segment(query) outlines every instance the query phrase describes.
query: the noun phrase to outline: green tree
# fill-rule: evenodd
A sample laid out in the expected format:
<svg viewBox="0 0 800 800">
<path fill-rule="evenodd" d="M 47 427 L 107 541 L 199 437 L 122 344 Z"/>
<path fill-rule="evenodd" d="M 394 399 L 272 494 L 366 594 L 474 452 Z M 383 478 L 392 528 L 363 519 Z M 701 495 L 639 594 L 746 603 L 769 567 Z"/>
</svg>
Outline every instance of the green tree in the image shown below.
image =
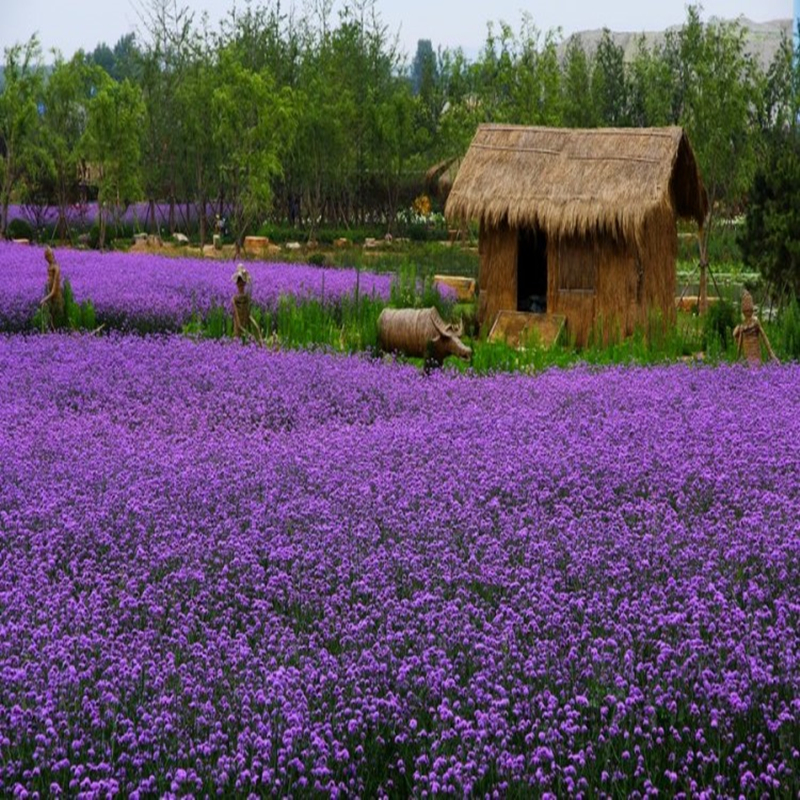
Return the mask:
<svg viewBox="0 0 800 800">
<path fill-rule="evenodd" d="M 277 88 L 271 75 L 267 71 L 253 72 L 243 66 L 232 52 L 223 50 L 220 54 L 218 81 L 211 99 L 213 137 L 221 155 L 219 179 L 224 188 L 232 209 L 232 226 L 238 253 L 242 245 L 245 233 L 255 221 L 269 212 L 273 196 L 273 182 L 283 171 L 282 159 L 290 146 L 295 127 L 294 100 L 290 87 Z"/>
<path fill-rule="evenodd" d="M 440 116 L 437 136 L 435 142 L 439 146 L 434 154 L 434 160 L 463 156 L 467 149 L 474 135 L 478 124 L 482 119 L 482 115 L 476 87 L 477 81 L 477 68 L 469 63 L 461 48 L 454 50 L 445 50 L 440 61 L 440 72 L 443 97 L 442 112 Z"/>
<path fill-rule="evenodd" d="M 186 127 L 179 103 L 179 90 L 191 60 L 198 51 L 193 14 L 184 6 L 179 6 L 171 0 L 150 0 L 144 14 L 147 39 L 141 58 L 139 85 L 141 89 L 146 111 L 144 123 L 142 178 L 148 205 L 146 224 L 151 230 L 160 230 L 160 221 L 156 218 L 158 203 L 164 200 L 168 202 L 167 226 L 171 234 L 176 231 L 178 204 L 183 195 L 191 191 L 193 165 L 184 158 L 187 136 Z"/>
<path fill-rule="evenodd" d="M 58 209 L 57 234 L 62 240 L 68 238 L 70 233 L 67 212 L 69 205 L 79 199 L 78 175 L 81 156 L 81 143 L 85 130 L 90 100 L 97 87 L 103 84 L 103 75 L 100 67 L 87 61 L 80 50 L 70 61 L 64 61 L 60 54 L 56 52 L 54 64 L 45 84 L 44 93 L 43 138 L 53 181 L 54 195 Z"/>
<path fill-rule="evenodd" d="M 563 98 L 561 88 L 561 75 L 557 47 L 557 33 L 549 32 L 543 37 L 526 12 L 523 16 L 519 35 L 515 41 L 513 60 L 515 79 L 513 86 L 511 121 L 523 124 L 558 126 L 563 122 Z"/>
<path fill-rule="evenodd" d="M 637 42 L 636 52 L 629 68 L 629 86 L 630 120 L 631 124 L 640 127 L 666 126 L 677 122 L 672 118 L 673 84 L 673 74 L 668 61 L 664 57 L 660 48 L 649 48 L 643 34 Z"/>
<path fill-rule="evenodd" d="M 624 63 L 624 52 L 620 46 L 615 43 L 610 30 L 604 27 L 596 53 L 592 61 L 591 78 L 591 99 L 601 125 L 615 127 L 621 127 L 629 124 L 628 101 L 628 83 Z"/>
<path fill-rule="evenodd" d="M 514 105 L 513 94 L 516 79 L 515 58 L 515 38 L 511 26 L 500 20 L 499 25 L 499 35 L 495 35 L 495 25 L 491 21 L 487 26 L 487 36 L 480 56 L 475 64 L 477 99 L 480 109 L 482 120 L 488 122 L 512 122 Z"/>
<path fill-rule="evenodd" d="M 800 91 L 798 63 L 791 39 L 784 34 L 774 57 L 765 74 L 760 76 L 758 116 L 759 126 L 762 131 L 786 129 L 796 124 L 800 110 Z"/>
<path fill-rule="evenodd" d="M 567 42 L 562 68 L 563 121 L 566 126 L 580 128 L 589 128 L 597 126 L 597 116 L 590 100 L 591 94 L 591 75 L 587 56 L 579 36 L 573 34 Z"/>
<path fill-rule="evenodd" d="M 141 196 L 141 148 L 140 137 L 145 111 L 140 89 L 126 80 L 118 84 L 106 78 L 89 104 L 89 114 L 82 144 L 86 158 L 96 169 L 98 177 L 99 226 L 100 230 L 99 247 L 104 248 L 109 214 L 118 222 L 120 216 L 129 203 Z"/>
<path fill-rule="evenodd" d="M 760 272 L 768 286 L 780 296 L 787 292 L 800 299 L 800 130 L 795 126 L 783 129 L 779 129 L 769 135 L 765 162 L 756 170 L 750 191 L 745 226 L 739 241 L 745 263 Z"/>
<path fill-rule="evenodd" d="M 191 210 L 192 200 L 199 225 L 199 233 L 201 246 L 208 240 L 207 211 L 212 200 L 219 195 L 220 189 L 218 182 L 221 153 L 214 136 L 213 126 L 209 124 L 208 105 L 217 85 L 218 78 L 212 50 L 204 41 L 198 40 L 198 48 L 184 70 L 182 77 L 176 88 L 175 104 L 182 121 L 183 138 L 173 146 L 179 147 L 178 160 L 181 166 L 181 185 L 187 209 L 186 218 L 188 223 L 192 216 Z"/>
<path fill-rule="evenodd" d="M 24 175 L 27 167 L 39 159 L 41 120 L 38 105 L 41 95 L 43 75 L 40 46 L 37 37 L 33 36 L 24 44 L 18 44 L 6 49 L 4 71 L 5 81 L 0 100 L 0 238 L 5 238 L 8 224 L 8 210 L 14 188 Z"/>
<path fill-rule="evenodd" d="M 689 7 L 687 22 L 678 34 L 679 51 L 684 77 L 680 122 L 686 129 L 698 162 L 709 200 L 709 214 L 700 235 L 700 308 L 705 312 L 707 289 L 708 244 L 720 206 L 739 207 L 751 183 L 756 164 L 758 129 L 754 118 L 758 105 L 754 61 L 746 54 L 744 32 L 739 24 L 716 21 L 708 25 L 701 24 L 698 7 Z"/>
</svg>

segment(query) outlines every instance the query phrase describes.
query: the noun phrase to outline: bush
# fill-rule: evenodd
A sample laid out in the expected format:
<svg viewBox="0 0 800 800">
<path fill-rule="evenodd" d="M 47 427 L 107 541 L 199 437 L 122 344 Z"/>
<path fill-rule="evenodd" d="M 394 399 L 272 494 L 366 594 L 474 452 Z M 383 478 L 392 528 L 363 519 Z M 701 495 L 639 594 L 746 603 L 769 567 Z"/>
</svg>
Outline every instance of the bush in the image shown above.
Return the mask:
<svg viewBox="0 0 800 800">
<path fill-rule="evenodd" d="M 326 265 L 326 258 L 324 253 L 320 252 L 313 252 L 308 256 L 307 261 L 310 265 L 318 266 L 321 267 Z"/>
<path fill-rule="evenodd" d="M 34 230 L 27 220 L 20 218 L 15 218 L 8 224 L 7 231 L 7 238 L 12 239 L 23 239 L 34 240 Z"/>
<path fill-rule="evenodd" d="M 732 331 L 739 321 L 739 312 L 731 301 L 721 297 L 718 302 L 710 304 L 704 320 L 703 343 L 705 349 L 710 349 L 726 352 L 733 343 Z"/>
<path fill-rule="evenodd" d="M 796 298 L 792 298 L 789 304 L 781 310 L 777 323 L 777 334 L 774 344 L 779 356 L 784 359 L 800 361 L 800 305 Z"/>
</svg>

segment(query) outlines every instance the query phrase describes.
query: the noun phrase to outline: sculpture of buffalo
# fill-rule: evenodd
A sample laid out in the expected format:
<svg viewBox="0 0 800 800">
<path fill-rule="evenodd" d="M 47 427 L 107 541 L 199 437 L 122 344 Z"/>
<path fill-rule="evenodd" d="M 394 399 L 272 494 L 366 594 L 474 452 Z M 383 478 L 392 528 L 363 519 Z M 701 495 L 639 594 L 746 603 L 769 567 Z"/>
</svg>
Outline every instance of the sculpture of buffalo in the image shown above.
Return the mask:
<svg viewBox="0 0 800 800">
<path fill-rule="evenodd" d="M 435 307 L 423 309 L 384 309 L 378 319 L 378 337 L 381 348 L 388 352 L 400 352 L 406 355 L 429 359 L 441 364 L 446 356 L 453 355 L 469 360 L 472 354 L 471 349 L 463 344 L 459 338 L 463 333 L 462 325 L 457 328 L 443 321 Z"/>
</svg>

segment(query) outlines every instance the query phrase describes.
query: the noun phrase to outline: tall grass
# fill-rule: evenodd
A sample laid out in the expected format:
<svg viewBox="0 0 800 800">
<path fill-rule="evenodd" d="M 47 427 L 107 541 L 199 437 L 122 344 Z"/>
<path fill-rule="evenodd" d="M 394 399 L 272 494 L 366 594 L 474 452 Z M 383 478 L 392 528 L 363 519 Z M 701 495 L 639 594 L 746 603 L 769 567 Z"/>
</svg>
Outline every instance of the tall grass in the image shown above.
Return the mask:
<svg viewBox="0 0 800 800">
<path fill-rule="evenodd" d="M 251 314 L 255 327 L 251 334 L 252 338 L 262 341 L 266 340 L 291 348 L 319 348 L 347 352 L 377 350 L 378 317 L 387 304 L 382 299 L 361 293 L 359 278 L 357 274 L 355 291 L 332 302 L 323 296 L 318 299 L 301 299 L 291 296 L 281 296 L 276 308 L 251 307 Z M 453 304 L 444 300 L 433 285 L 432 276 L 418 276 L 415 265 L 407 265 L 399 273 L 392 287 L 389 305 L 408 307 L 424 307 L 435 306 L 445 318 L 450 316 Z M 226 309 L 215 308 L 203 318 L 195 314 L 190 323 L 184 327 L 184 333 L 219 339 L 232 335 L 232 320 Z"/>
<path fill-rule="evenodd" d="M 53 329 L 67 329 L 75 331 L 94 331 L 97 327 L 95 307 L 89 299 L 81 303 L 77 303 L 74 298 L 74 293 L 68 279 L 64 279 L 62 290 L 64 305 L 64 313 L 62 319 L 52 321 L 48 307 L 39 306 L 35 312 L 31 323 L 34 329 L 44 332 Z"/>
</svg>

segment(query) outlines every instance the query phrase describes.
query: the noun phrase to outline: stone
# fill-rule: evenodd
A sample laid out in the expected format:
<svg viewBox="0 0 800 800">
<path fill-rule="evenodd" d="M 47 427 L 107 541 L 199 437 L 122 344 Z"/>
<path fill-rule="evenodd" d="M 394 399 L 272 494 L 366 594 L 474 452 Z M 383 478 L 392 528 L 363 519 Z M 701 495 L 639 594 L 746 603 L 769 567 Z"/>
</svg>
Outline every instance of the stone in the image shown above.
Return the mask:
<svg viewBox="0 0 800 800">
<path fill-rule="evenodd" d="M 461 302 L 468 302 L 474 300 L 476 287 L 475 280 L 466 276 L 434 275 L 433 280 L 435 285 L 447 286 L 455 290 L 457 299 Z"/>
<path fill-rule="evenodd" d="M 269 238 L 264 236 L 247 236 L 244 238 L 243 247 L 245 252 L 253 254 L 263 254 L 266 250 L 270 243 Z"/>
</svg>

